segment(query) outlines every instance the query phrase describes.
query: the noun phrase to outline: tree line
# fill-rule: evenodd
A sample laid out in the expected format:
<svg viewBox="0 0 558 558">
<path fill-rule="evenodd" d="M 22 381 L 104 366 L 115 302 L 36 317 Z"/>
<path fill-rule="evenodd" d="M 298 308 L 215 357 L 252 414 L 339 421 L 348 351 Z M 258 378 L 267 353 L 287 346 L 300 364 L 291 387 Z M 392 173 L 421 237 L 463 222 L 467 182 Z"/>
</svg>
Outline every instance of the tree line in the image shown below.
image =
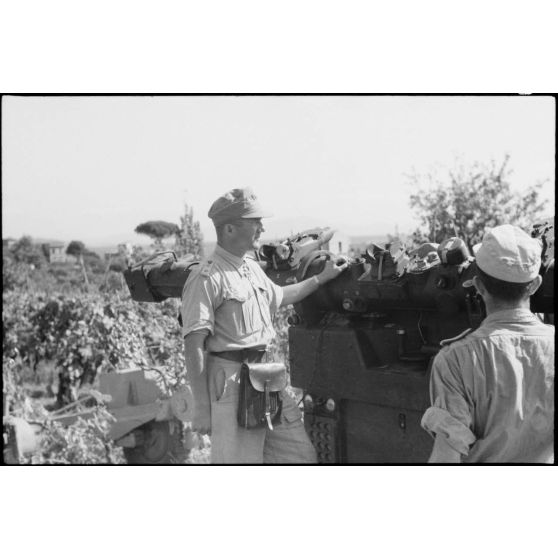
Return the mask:
<svg viewBox="0 0 558 558">
<path fill-rule="evenodd" d="M 412 235 L 415 246 L 424 242 L 441 242 L 447 238 L 456 236 L 464 240 L 472 253 L 473 246 L 481 241 L 484 234 L 487 230 L 502 224 L 513 224 L 529 232 L 542 217 L 550 217 L 547 207 L 548 201 L 541 199 L 540 194 L 544 181 L 536 182 L 521 193 L 511 190 L 510 179 L 512 172 L 509 166 L 510 156 L 506 155 L 501 163 L 493 161 L 486 163 L 476 162 L 471 165 L 456 162 L 453 168 L 443 172 L 439 169 L 425 175 L 414 173 L 408 176 L 409 183 L 416 190 L 410 197 L 410 205 L 421 222 Z"/>
</svg>

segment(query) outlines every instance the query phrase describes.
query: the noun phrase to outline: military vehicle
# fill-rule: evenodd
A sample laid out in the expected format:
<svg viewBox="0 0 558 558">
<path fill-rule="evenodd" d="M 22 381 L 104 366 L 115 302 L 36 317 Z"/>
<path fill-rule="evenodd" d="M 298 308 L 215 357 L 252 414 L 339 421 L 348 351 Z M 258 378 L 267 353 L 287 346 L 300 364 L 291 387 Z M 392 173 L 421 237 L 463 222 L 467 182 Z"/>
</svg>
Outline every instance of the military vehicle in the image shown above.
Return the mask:
<svg viewBox="0 0 558 558">
<path fill-rule="evenodd" d="M 110 426 L 108 437 L 123 448 L 124 456 L 129 464 L 183 463 L 194 443 L 192 433 L 183 427 L 191 418 L 191 395 L 187 387 L 170 390 L 161 367 L 141 367 L 100 374 L 99 379 L 99 389 L 85 392 L 75 401 L 49 414 L 47 421 L 57 422 L 65 426 L 73 424 L 80 418 L 86 420 L 92 416 L 97 405 L 104 405 L 114 419 Z M 38 451 L 45 424 L 38 422 L 31 423 L 21 418 L 9 415 L 9 401 L 4 401 L 5 416 L 3 421 L 4 447 L 3 458 L 5 463 L 18 463 L 25 456 Z"/>
<path fill-rule="evenodd" d="M 439 350 L 441 341 L 478 327 L 485 315 L 484 306 L 472 283 L 476 270 L 475 259 L 462 239 L 450 238 L 438 245 L 427 243 L 410 253 L 399 242 L 382 247 L 371 243 L 360 256 L 352 257 L 331 254 L 326 248 L 332 233 L 329 229 L 312 229 L 278 242 L 263 245 L 254 255 L 273 282 L 284 285 L 305 279 L 320 272 L 329 258 L 349 261 L 348 269 L 295 306 L 289 321 L 289 353 L 291 384 L 303 390 L 304 421 L 321 463 L 418 463 L 427 461 L 434 441 L 420 426 L 421 416 L 429 405 L 429 376 L 432 360 Z M 157 255 L 134 266 L 124 272 L 131 295 L 135 301 L 157 302 L 169 297 L 180 297 L 188 274 L 196 263 L 191 259 L 179 260 L 171 253 Z M 548 226 L 536 225 L 531 235 L 541 237 L 543 246 L 542 286 L 531 299 L 531 309 L 553 323 L 554 303 L 553 287 L 554 259 L 548 252 Z"/>
</svg>

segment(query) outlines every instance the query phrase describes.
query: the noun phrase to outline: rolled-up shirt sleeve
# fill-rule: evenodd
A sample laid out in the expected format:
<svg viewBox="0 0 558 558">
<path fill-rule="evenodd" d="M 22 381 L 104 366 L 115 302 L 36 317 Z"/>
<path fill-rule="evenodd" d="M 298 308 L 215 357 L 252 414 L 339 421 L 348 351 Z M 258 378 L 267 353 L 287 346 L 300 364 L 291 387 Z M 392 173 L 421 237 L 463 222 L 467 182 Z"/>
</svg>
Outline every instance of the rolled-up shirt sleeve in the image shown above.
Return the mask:
<svg viewBox="0 0 558 558">
<path fill-rule="evenodd" d="M 272 316 L 276 313 L 278 309 L 281 304 L 283 297 L 283 288 L 272 281 L 266 277 L 271 295 L 270 306 L 270 312 Z"/>
<path fill-rule="evenodd" d="M 427 409 L 422 418 L 421 426 L 431 434 L 444 436 L 451 447 L 463 455 L 468 455 L 470 446 L 477 440 L 472 430 L 472 417 L 471 408 L 466 396 L 464 387 L 459 375 L 459 369 L 454 361 L 448 359 L 446 353 L 439 353 L 434 360 L 431 373 L 430 388 L 431 407 Z"/>
<path fill-rule="evenodd" d="M 210 277 L 197 273 L 187 279 L 182 295 L 181 312 L 183 325 L 182 330 L 183 337 L 194 331 L 198 331 L 206 329 L 212 334 L 214 333 L 215 315 L 215 309 L 218 305 L 218 294 L 216 286 Z"/>
</svg>

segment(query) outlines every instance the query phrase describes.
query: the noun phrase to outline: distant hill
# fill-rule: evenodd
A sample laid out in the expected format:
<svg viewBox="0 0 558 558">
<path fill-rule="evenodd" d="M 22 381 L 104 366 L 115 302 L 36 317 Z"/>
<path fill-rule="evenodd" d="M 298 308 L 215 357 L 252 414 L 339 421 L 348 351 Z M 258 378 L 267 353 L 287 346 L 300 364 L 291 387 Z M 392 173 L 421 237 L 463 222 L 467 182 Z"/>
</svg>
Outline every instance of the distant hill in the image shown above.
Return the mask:
<svg viewBox="0 0 558 558">
<path fill-rule="evenodd" d="M 95 245 L 87 246 L 87 248 L 97 253 L 103 258 L 105 253 L 113 253 L 117 252 L 117 244 L 107 244 L 105 245 Z M 212 253 L 216 244 L 216 241 L 203 242 L 205 256 Z M 130 243 L 133 245 L 139 245 L 148 248 L 151 246 L 151 243 Z M 169 246 L 168 249 L 172 251 L 172 246 Z"/>
<path fill-rule="evenodd" d="M 105 254 L 106 253 L 116 253 L 117 251 L 117 246 L 115 245 L 110 245 L 106 246 L 89 246 L 88 248 L 93 251 L 100 255 L 103 259 Z"/>
<path fill-rule="evenodd" d="M 33 242 L 33 243 L 38 244 L 68 244 L 68 242 L 62 240 L 49 238 L 35 237 L 31 237 Z"/>
<path fill-rule="evenodd" d="M 368 235 L 350 236 L 349 239 L 350 245 L 356 247 L 356 246 L 367 245 L 371 243 L 384 244 L 388 242 L 387 234 L 382 235 Z"/>
<path fill-rule="evenodd" d="M 357 248 L 366 246 L 371 243 L 382 244 L 387 242 L 387 234 L 383 235 L 368 235 L 352 236 L 348 237 L 350 246 Z M 86 243 L 86 247 L 90 250 L 94 251 L 102 257 L 107 253 L 113 253 L 117 252 L 117 245 L 120 243 L 92 244 L 91 245 Z M 52 243 L 57 243 L 68 244 L 67 241 L 49 238 L 37 237 L 33 237 L 33 242 L 37 244 Z M 214 250 L 216 245 L 216 241 L 206 241 L 203 243 L 204 249 L 204 255 L 210 255 Z M 138 242 L 137 241 L 130 244 L 148 247 L 152 244 L 148 241 Z M 261 239 L 263 243 L 272 242 L 276 241 L 280 238 L 273 238 L 270 237 Z M 123 239 L 122 243 L 129 242 Z"/>
</svg>

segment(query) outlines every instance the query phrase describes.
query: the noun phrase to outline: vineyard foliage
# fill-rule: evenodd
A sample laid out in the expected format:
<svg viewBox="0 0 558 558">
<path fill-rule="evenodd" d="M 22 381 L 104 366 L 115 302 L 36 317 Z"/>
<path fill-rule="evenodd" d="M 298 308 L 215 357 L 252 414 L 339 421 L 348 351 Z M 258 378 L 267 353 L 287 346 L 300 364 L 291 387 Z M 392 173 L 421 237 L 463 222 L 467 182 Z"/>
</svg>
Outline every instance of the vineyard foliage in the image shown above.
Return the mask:
<svg viewBox="0 0 558 558">
<path fill-rule="evenodd" d="M 22 365 L 35 369 L 40 361 L 54 361 L 73 390 L 93 382 L 99 373 L 145 365 L 163 365 L 174 372 L 175 380 L 184 374 L 185 368 L 181 332 L 177 319 L 180 303 L 176 300 L 169 300 L 156 304 L 134 302 L 127 296 L 108 293 L 83 293 L 79 296 L 60 293 L 54 296 L 33 292 L 25 292 L 18 289 L 3 292 L 3 353 L 8 356 L 16 356 Z M 286 322 L 287 312 L 283 310 L 276 317 L 277 337 L 271 347 L 272 356 L 280 360 L 287 359 L 287 341 Z"/>
<path fill-rule="evenodd" d="M 156 305 L 136 303 L 129 298 L 118 294 L 104 293 L 59 294 L 52 296 L 34 292 L 23 292 L 18 289 L 3 293 L 3 354 L 19 356 L 22 365 L 35 369 L 40 361 L 54 361 L 60 372 L 59 404 L 63 404 L 75 399 L 70 390 L 74 391 L 86 384 L 93 383 L 98 373 L 152 364 L 163 364 L 180 375 L 184 373 L 184 360 L 180 332 L 177 320 L 178 308 L 177 302 L 172 300 Z"/>
<path fill-rule="evenodd" d="M 24 462 L 28 464 L 96 464 L 100 463 L 119 464 L 124 464 L 125 460 L 123 450 L 115 444 L 109 435 L 110 426 L 115 419 L 104 408 L 100 407 L 93 412 L 91 417 L 85 418 L 78 418 L 76 422 L 67 426 L 55 421 L 48 420 L 48 415 L 40 406 L 34 405 L 34 415 L 42 425 L 39 438 L 40 450 L 26 457 Z"/>
<path fill-rule="evenodd" d="M 85 286 L 79 269 L 68 266 L 36 266 L 24 261 L 4 258 L 3 283 L 3 371 L 4 393 L 10 414 L 42 425 L 40 451 L 26 459 L 26 463 L 124 463 L 122 451 L 108 436 L 111 417 L 101 406 L 88 420 L 81 419 L 68 427 L 49 420 L 49 412 L 75 401 L 80 394 L 96 384 L 99 374 L 141 366 L 161 366 L 165 372 L 166 384 L 172 388 L 186 376 L 182 337 L 178 319 L 180 300 L 172 299 L 157 304 L 133 302 L 120 274 L 109 270 L 97 274 L 91 273 L 91 283 Z M 274 359 L 288 363 L 287 322 L 288 310 L 282 308 L 275 319 L 277 335 L 270 349 Z M 200 462 L 207 461 L 207 446 L 193 449 L 192 456 Z M 41 399 L 37 400 L 33 392 L 39 393 Z"/>
</svg>

